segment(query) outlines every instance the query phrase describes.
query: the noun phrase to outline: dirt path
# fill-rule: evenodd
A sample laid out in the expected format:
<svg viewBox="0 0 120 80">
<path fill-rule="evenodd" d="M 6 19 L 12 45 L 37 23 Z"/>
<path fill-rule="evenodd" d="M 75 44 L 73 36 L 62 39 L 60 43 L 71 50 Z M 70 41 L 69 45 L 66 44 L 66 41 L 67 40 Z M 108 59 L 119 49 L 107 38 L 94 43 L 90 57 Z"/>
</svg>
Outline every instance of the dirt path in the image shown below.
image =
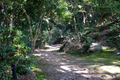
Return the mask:
<svg viewBox="0 0 120 80">
<path fill-rule="evenodd" d="M 59 54 L 59 52 L 55 51 L 59 49 L 61 45 L 50 45 L 52 46 L 47 45 L 45 46 L 50 48 L 49 49 L 35 50 L 37 51 L 35 55 L 34 53 L 35 56 L 39 56 L 37 57 L 41 59 L 39 61 L 45 65 L 41 65 L 40 68 L 44 71 L 42 72 L 46 72 L 49 73 L 45 75 L 46 79 L 44 80 L 111 80 L 111 76 L 105 77 L 107 76 L 105 76 L 100 72 L 96 71 L 98 70 L 93 70 L 93 67 L 90 67 L 89 64 L 90 63 L 88 63 L 83 60 L 82 59 L 73 57 L 66 55 Z"/>
</svg>

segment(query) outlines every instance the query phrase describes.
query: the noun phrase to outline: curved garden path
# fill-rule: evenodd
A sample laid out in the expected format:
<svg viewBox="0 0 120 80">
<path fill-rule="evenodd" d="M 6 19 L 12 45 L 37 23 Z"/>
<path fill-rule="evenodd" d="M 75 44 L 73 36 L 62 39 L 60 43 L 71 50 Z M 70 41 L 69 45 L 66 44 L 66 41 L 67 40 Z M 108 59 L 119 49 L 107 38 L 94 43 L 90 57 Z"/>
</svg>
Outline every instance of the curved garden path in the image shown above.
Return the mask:
<svg viewBox="0 0 120 80">
<path fill-rule="evenodd" d="M 57 44 L 59 45 L 48 45 L 44 46 L 49 48 L 47 49 L 36 50 L 36 52 L 37 53 L 33 54 L 39 58 L 39 62 L 43 65 L 41 65 L 38 67 L 44 71 L 42 72 L 46 72 L 47 74 L 45 75 L 46 79 L 44 80 L 112 80 L 112 76 L 105 76 L 101 73 L 103 72 L 98 71 L 93 69 L 93 67 L 91 67 L 89 62 L 86 62 L 82 59 L 80 57 L 78 58 L 63 54 L 61 54 L 58 52 L 57 51 L 60 47 L 62 45 Z"/>
</svg>

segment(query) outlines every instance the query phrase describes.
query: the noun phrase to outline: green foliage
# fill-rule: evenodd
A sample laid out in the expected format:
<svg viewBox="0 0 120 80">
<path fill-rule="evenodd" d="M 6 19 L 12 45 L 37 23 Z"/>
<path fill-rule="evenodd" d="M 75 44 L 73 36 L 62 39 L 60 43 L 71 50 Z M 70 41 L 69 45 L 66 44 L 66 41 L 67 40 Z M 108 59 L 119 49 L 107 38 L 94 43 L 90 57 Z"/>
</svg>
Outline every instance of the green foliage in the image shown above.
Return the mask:
<svg viewBox="0 0 120 80">
<path fill-rule="evenodd" d="M 48 31 L 49 37 L 48 43 L 50 43 L 50 44 L 54 42 L 59 38 L 62 36 L 61 33 L 61 29 L 60 29 L 56 27 L 54 28 L 49 32 Z"/>
<path fill-rule="evenodd" d="M 1 80 L 4 80 L 12 78 L 12 71 L 10 70 L 2 74 L 0 74 L 0 76 Z M 7 66 L 9 62 L 1 61 L 0 60 L 1 65 L 0 63 L 0 72 L 2 72 L 6 70 L 8 69 L 6 68 L 11 68 L 11 66 Z M 8 76 L 9 75 L 11 76 Z"/>
<path fill-rule="evenodd" d="M 120 37 L 118 36 L 112 36 L 108 38 L 105 40 L 105 43 L 110 46 L 116 46 L 114 47 L 119 48 L 120 44 L 119 46 Z"/>
<path fill-rule="evenodd" d="M 115 23 L 115 24 L 110 25 L 112 26 L 108 26 L 110 27 L 109 31 L 106 31 L 106 34 L 108 37 L 104 39 L 104 43 L 110 46 L 115 46 L 113 47 L 119 48 L 119 44 L 120 36 L 118 35 L 120 35 L 119 31 L 120 31 L 119 23 Z"/>
<path fill-rule="evenodd" d="M 96 40 L 99 39 L 99 38 L 101 34 L 98 32 L 94 32 L 92 36 L 92 38 Z"/>
<path fill-rule="evenodd" d="M 92 41 L 90 41 L 88 36 L 86 37 L 87 36 L 83 36 L 84 39 L 84 43 L 82 44 L 87 45 L 91 45 Z"/>
<path fill-rule="evenodd" d="M 32 72 L 29 70 L 25 68 L 27 67 L 20 64 L 16 66 L 17 71 L 16 72 L 20 75 L 25 75 L 27 73 Z"/>
<path fill-rule="evenodd" d="M 9 27 L 0 27 L 0 42 L 1 40 L 0 45 L 0 60 L 1 58 L 0 64 L 1 62 L 0 67 L 3 67 L 1 68 L 0 69 L 1 71 L 0 72 L 1 72 L 8 69 L 8 67 L 10 68 L 12 63 L 16 62 L 20 56 L 16 56 L 19 55 L 27 55 L 28 50 L 30 50 L 30 48 L 26 46 L 26 43 L 22 40 L 23 36 L 22 31 L 18 30 L 14 30 L 14 32 L 12 29 L 12 33 L 10 33 L 14 35 L 9 36 L 10 32 Z M 17 71 L 20 71 L 17 73 L 22 74 L 23 74 L 27 72 L 27 71 L 26 67 L 30 67 L 30 65 L 27 65 L 31 62 L 29 60 L 25 59 L 23 60 L 19 60 L 22 61 L 23 61 L 23 63 L 19 62 L 20 66 L 18 64 L 17 67 L 18 67 L 22 67 L 20 68 L 21 69 L 17 68 Z M 7 77 L 4 79 L 11 78 L 12 74 L 10 69 L 9 71 L 5 73 L 0 75 L 2 79 L 3 78 L 4 80 L 3 76 L 1 76 L 2 75 L 6 74 Z M 26 66 L 23 66 L 24 65 Z"/>
</svg>

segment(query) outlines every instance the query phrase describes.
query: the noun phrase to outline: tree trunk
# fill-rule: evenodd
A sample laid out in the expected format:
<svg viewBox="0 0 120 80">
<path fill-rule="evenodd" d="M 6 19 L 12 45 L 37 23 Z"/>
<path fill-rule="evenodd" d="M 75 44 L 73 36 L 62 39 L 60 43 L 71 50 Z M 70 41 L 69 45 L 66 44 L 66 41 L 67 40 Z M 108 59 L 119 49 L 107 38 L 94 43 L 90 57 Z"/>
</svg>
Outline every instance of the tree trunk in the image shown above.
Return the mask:
<svg viewBox="0 0 120 80">
<path fill-rule="evenodd" d="M 10 17 L 10 29 L 9 38 L 11 36 L 12 30 L 11 30 L 13 27 L 13 5 L 14 1 L 12 0 L 12 5 Z"/>
<path fill-rule="evenodd" d="M 5 9 L 4 2 L 2 3 L 2 7 L 3 9 L 2 10 L 4 15 L 3 16 L 3 27 L 5 27 Z"/>
<path fill-rule="evenodd" d="M 77 28 L 76 21 L 75 14 L 73 17 L 74 23 L 75 26 L 74 27 L 76 32 Z"/>
<path fill-rule="evenodd" d="M 83 16 L 83 27 L 85 27 L 85 20 L 86 20 L 84 12 L 82 12 Z"/>
<path fill-rule="evenodd" d="M 32 23 L 30 22 L 32 22 L 29 15 L 27 13 L 25 9 L 23 9 L 24 13 L 25 13 L 28 20 L 29 25 L 30 29 L 30 39 L 32 48 L 32 52 L 34 52 L 37 38 L 38 38 L 39 32 L 41 32 L 41 30 L 40 30 L 42 26 L 43 17 L 41 16 L 40 16 L 36 30 L 35 35 L 32 34 L 33 30 L 32 29 Z"/>
<path fill-rule="evenodd" d="M 33 54 L 35 50 L 36 40 L 37 39 L 32 39 L 31 44 L 32 48 L 32 52 Z"/>
</svg>

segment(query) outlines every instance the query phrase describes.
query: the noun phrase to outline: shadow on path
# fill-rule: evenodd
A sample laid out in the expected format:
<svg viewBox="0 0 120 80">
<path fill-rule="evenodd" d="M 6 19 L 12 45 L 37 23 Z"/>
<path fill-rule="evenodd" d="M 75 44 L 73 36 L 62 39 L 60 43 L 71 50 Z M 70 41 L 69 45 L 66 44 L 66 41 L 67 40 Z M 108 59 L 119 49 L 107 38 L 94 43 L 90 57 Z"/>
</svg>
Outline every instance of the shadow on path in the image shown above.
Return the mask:
<svg viewBox="0 0 120 80">
<path fill-rule="evenodd" d="M 89 63 L 88 63 L 83 60 L 79 58 L 72 57 L 70 56 L 58 54 L 60 53 L 56 51 L 59 50 L 59 49 L 61 45 L 57 44 L 59 45 L 47 45 L 44 47 L 50 47 L 47 49 L 36 50 L 36 53 L 33 55 L 36 56 L 41 59 L 38 61 L 42 64 L 43 64 L 45 65 L 40 65 L 39 69 L 40 68 L 44 71 L 42 72 L 46 72 L 49 73 L 45 75 L 46 79 L 44 80 L 112 80 L 112 77 L 111 76 L 105 77 L 102 72 L 95 71 L 93 70 L 92 72 L 92 67 L 89 66 Z"/>
</svg>

